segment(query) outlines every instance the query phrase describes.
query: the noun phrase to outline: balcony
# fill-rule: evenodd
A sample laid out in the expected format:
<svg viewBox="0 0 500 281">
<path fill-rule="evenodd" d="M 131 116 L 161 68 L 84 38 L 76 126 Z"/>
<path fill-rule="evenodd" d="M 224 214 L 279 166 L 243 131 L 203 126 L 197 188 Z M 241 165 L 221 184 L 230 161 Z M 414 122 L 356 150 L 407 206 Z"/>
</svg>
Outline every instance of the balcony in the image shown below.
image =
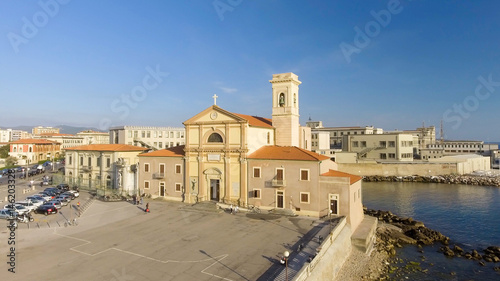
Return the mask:
<svg viewBox="0 0 500 281">
<path fill-rule="evenodd" d="M 92 167 L 90 166 L 80 166 L 81 171 L 85 173 L 86 172 L 90 172 L 92 171 Z"/>
<path fill-rule="evenodd" d="M 163 173 L 153 173 L 152 177 L 154 178 L 152 179 L 163 179 L 165 178 L 165 174 Z"/>
<path fill-rule="evenodd" d="M 286 185 L 286 180 L 281 180 L 273 179 L 271 182 L 272 187 L 281 187 Z"/>
</svg>

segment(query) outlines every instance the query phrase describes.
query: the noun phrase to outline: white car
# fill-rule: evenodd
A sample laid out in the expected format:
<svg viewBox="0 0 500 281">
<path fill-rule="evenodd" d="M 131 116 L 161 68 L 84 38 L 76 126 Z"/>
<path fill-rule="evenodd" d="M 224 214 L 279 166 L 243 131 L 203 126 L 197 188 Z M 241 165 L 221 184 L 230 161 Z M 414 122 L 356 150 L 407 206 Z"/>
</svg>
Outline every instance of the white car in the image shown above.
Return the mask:
<svg viewBox="0 0 500 281">
<path fill-rule="evenodd" d="M 16 205 L 20 205 L 26 207 L 29 211 L 29 212 L 33 211 L 38 207 L 36 206 L 32 203 L 32 202 L 24 200 L 25 201 L 20 201 L 16 202 Z"/>
<path fill-rule="evenodd" d="M 20 205 L 15 204 L 13 207 L 11 204 L 8 204 L 4 206 L 4 208 L 9 210 L 17 212 L 20 215 L 26 214 L 30 212 L 30 211 L 27 207 Z"/>
</svg>

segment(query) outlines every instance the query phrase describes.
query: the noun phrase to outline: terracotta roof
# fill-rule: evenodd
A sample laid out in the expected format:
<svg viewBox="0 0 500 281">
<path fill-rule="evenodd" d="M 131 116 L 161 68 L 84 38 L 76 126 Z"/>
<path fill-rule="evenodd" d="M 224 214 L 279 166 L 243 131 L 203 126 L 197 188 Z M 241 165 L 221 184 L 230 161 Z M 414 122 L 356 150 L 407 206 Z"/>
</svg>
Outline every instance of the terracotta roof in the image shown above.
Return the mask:
<svg viewBox="0 0 500 281">
<path fill-rule="evenodd" d="M 10 142 L 10 144 L 61 144 L 57 142 L 44 139 L 21 139 L 14 141 Z"/>
<path fill-rule="evenodd" d="M 160 150 L 139 154 L 140 157 L 183 157 L 185 154 L 184 150 L 185 146 L 181 145 L 182 146 L 178 146 Z"/>
<path fill-rule="evenodd" d="M 355 175 L 350 174 L 330 169 L 328 172 L 321 174 L 321 176 L 338 177 L 342 177 L 346 178 L 346 177 L 350 179 L 350 184 L 352 184 L 362 179 L 362 177 Z"/>
<path fill-rule="evenodd" d="M 248 156 L 248 158 L 253 159 L 259 159 L 282 160 L 290 160 L 313 161 L 321 161 L 326 160 L 331 158 L 318 154 L 307 150 L 292 146 L 264 146 L 259 149 Z"/>
<path fill-rule="evenodd" d="M 248 120 L 250 126 L 263 127 L 272 128 L 272 119 L 265 118 L 263 117 L 253 116 L 235 113 L 232 113 L 238 116 L 247 120 Z"/>
<path fill-rule="evenodd" d="M 77 146 L 64 149 L 67 150 L 74 150 L 93 151 L 141 151 L 148 150 L 148 148 L 135 146 L 124 144 L 90 144 L 92 145 L 87 145 Z"/>
</svg>

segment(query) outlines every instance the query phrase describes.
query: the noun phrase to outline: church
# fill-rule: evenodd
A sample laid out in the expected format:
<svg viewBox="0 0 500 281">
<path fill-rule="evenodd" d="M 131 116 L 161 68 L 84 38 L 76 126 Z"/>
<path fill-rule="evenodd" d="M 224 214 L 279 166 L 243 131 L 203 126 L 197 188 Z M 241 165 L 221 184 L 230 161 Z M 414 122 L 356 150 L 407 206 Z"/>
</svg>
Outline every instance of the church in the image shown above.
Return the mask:
<svg viewBox="0 0 500 281">
<path fill-rule="evenodd" d="M 294 73 L 273 74 L 271 82 L 272 119 L 230 112 L 216 105 L 216 95 L 214 95 L 214 104 L 184 122 L 186 137 L 185 145 L 141 154 L 139 156 L 139 191 L 150 196 L 191 203 L 206 201 L 215 201 L 242 207 L 257 206 L 262 210 L 271 210 L 280 209 L 285 213 L 304 216 L 321 217 L 331 215 L 347 217 L 352 229 L 356 229 L 363 218 L 361 186 L 361 177 L 337 171 L 337 165 L 330 158 L 311 151 L 311 132 L 309 127 L 301 126 L 299 122 L 299 88 L 300 82 Z"/>
</svg>

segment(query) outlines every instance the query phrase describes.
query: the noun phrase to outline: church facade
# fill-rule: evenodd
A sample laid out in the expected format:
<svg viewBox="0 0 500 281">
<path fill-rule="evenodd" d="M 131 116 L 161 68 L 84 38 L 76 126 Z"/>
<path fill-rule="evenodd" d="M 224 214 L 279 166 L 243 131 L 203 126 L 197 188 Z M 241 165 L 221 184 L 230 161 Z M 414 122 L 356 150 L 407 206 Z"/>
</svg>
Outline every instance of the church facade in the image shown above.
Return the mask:
<svg viewBox="0 0 500 281">
<path fill-rule="evenodd" d="M 347 216 L 356 227 L 363 218 L 361 198 L 361 178 L 336 171 L 337 165 L 327 157 L 311 152 L 311 131 L 309 127 L 302 127 L 299 123 L 299 87 L 301 83 L 296 75 L 292 73 L 274 74 L 270 82 L 272 86 L 272 119 L 230 112 L 216 105 L 216 96 L 214 96 L 214 104 L 184 122 L 186 135 L 185 145 L 152 152 L 139 154 L 139 191 L 152 196 L 192 203 L 203 201 L 214 201 L 246 207 L 253 205 L 265 210 L 278 209 L 288 210 L 296 214 L 320 217 L 330 214 Z"/>
</svg>

